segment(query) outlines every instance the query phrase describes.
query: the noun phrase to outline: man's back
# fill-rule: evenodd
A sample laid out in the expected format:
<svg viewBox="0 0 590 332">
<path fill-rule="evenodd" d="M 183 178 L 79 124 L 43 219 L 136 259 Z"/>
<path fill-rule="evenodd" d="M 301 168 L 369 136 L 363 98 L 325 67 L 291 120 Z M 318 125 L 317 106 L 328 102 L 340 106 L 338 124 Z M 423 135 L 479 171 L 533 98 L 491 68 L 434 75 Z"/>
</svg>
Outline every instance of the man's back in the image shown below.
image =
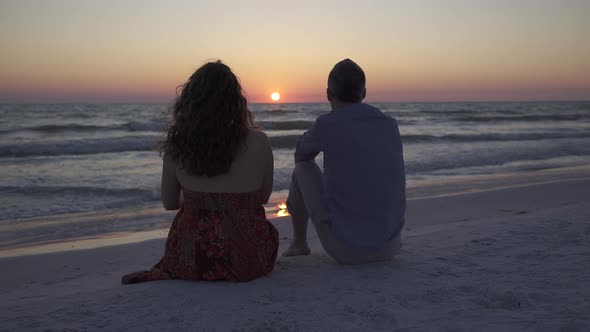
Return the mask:
<svg viewBox="0 0 590 332">
<path fill-rule="evenodd" d="M 405 175 L 402 146 L 398 127 L 396 121 L 370 105 L 359 103 L 340 108 L 318 118 L 308 138 L 313 139 L 324 154 L 324 180 L 332 229 L 336 237 L 354 247 L 370 249 L 379 249 L 389 240 L 398 235 L 403 225 L 406 201 L 405 196 Z M 306 138 L 300 141 L 299 150 L 306 151 Z"/>
</svg>

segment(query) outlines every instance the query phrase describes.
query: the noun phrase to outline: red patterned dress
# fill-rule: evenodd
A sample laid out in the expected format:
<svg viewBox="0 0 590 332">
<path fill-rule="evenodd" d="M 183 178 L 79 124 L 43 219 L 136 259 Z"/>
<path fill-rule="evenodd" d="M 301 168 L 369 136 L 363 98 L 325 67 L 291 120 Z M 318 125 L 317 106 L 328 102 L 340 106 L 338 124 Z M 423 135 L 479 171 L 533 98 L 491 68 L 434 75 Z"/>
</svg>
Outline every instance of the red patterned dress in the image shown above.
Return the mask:
<svg viewBox="0 0 590 332">
<path fill-rule="evenodd" d="M 178 212 L 172 223 L 168 236 L 164 256 L 151 270 L 136 272 L 123 276 L 122 283 L 127 284 L 166 279 L 248 281 L 270 273 L 274 266 L 278 249 L 278 231 L 266 218 L 259 192 L 239 193 L 212 193 L 194 192 L 183 189 L 184 205 Z"/>
</svg>

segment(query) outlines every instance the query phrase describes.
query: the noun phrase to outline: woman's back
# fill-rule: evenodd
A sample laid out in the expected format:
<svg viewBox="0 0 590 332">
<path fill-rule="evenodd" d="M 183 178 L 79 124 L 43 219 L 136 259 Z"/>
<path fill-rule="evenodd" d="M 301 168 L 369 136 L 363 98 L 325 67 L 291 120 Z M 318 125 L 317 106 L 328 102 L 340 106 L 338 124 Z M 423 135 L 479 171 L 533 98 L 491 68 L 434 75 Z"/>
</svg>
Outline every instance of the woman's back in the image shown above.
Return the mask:
<svg viewBox="0 0 590 332">
<path fill-rule="evenodd" d="M 263 204 L 267 202 L 272 192 L 273 180 L 273 156 L 271 146 L 267 136 L 263 132 L 250 128 L 244 142 L 240 147 L 227 173 L 210 177 L 205 175 L 194 175 L 179 162 L 165 156 L 164 161 L 161 188 L 161 198 L 164 206 L 168 209 L 176 209 L 180 208 L 179 202 L 180 186 L 185 190 L 196 192 L 223 193 L 234 193 L 257 192 Z"/>
<path fill-rule="evenodd" d="M 199 192 L 226 193 L 237 193 L 261 191 L 266 204 L 272 190 L 273 170 L 273 157 L 270 143 L 266 135 L 262 132 L 254 129 L 250 129 L 244 145 L 240 149 L 231 165 L 228 173 L 223 174 L 212 177 L 191 175 L 186 169 L 177 164 L 176 171 L 176 175 L 179 182 L 184 189 Z"/>
<path fill-rule="evenodd" d="M 162 200 L 165 205 L 178 204 L 180 191 L 184 192 L 184 201 L 178 205 L 180 209 L 171 225 L 163 258 L 149 271 L 130 274 L 123 278 L 123 283 L 132 283 L 166 279 L 246 281 L 254 279 L 272 271 L 278 250 L 278 233 L 275 227 L 267 221 L 263 204 L 267 202 L 272 190 L 273 164 L 273 155 L 267 135 L 259 131 L 250 129 L 247 136 L 245 145 L 238 152 L 227 173 L 211 177 L 191 175 L 187 170 L 173 160 L 165 157 L 162 181 Z"/>
</svg>

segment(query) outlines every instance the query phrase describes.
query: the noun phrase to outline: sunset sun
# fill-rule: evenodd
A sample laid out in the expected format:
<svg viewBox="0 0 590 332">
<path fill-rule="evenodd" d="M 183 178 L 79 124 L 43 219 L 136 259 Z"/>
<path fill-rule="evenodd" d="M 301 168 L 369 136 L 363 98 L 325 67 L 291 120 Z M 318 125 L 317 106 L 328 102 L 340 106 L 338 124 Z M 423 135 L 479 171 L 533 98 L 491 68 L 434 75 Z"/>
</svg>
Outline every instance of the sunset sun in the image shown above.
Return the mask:
<svg viewBox="0 0 590 332">
<path fill-rule="evenodd" d="M 273 92 L 271 95 L 271 99 L 274 101 L 276 101 L 280 100 L 281 97 L 279 93 L 277 92 Z"/>
</svg>

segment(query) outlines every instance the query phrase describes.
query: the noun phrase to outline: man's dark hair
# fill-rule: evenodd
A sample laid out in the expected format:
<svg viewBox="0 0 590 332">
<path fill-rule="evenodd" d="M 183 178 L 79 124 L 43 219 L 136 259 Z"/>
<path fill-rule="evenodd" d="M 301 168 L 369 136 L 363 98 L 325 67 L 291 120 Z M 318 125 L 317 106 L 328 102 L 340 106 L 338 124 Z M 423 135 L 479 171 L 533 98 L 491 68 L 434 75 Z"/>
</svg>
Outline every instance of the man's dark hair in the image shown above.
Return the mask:
<svg viewBox="0 0 590 332">
<path fill-rule="evenodd" d="M 366 80 L 364 72 L 360 66 L 348 58 L 337 63 L 330 72 L 328 80 L 328 93 L 333 96 L 344 102 L 355 103 L 361 102 L 365 96 L 365 88 Z"/>
</svg>

